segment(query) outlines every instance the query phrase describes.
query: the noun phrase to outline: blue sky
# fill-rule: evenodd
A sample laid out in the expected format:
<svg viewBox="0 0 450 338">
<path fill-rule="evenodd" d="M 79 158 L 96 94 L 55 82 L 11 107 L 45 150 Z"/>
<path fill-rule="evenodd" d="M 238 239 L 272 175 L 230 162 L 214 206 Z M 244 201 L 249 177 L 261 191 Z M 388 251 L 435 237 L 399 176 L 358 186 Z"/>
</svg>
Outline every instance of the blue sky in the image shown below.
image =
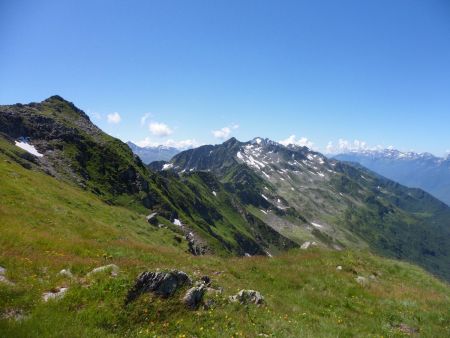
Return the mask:
<svg viewBox="0 0 450 338">
<path fill-rule="evenodd" d="M 0 104 L 39 101 L 57 93 L 89 113 L 94 122 L 107 132 L 122 139 L 151 144 L 186 144 L 217 143 L 231 135 L 245 141 L 259 135 L 279 141 L 296 134 L 295 142 L 306 143 L 323 152 L 331 140 L 335 149 L 340 138 L 343 148 L 357 140 L 364 141 L 369 147 L 377 145 L 394 146 L 402 150 L 428 151 L 442 156 L 450 147 L 450 4 L 448 0 L 298 1 L 170 1 L 12 1 L 0 0 Z"/>
</svg>

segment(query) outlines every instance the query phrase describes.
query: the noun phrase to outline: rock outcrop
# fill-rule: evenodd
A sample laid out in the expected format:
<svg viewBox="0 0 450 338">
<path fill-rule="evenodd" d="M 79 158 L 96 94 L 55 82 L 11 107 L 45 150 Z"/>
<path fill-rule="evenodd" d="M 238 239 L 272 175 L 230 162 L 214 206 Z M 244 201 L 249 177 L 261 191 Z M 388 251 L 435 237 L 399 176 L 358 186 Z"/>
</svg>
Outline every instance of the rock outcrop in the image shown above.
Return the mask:
<svg viewBox="0 0 450 338">
<path fill-rule="evenodd" d="M 126 300 L 126 304 L 136 299 L 140 295 L 147 292 L 152 292 L 164 298 L 171 296 L 180 288 L 186 285 L 191 285 L 192 282 L 188 275 L 182 271 L 174 270 L 168 272 L 144 272 L 139 275 L 132 289 L 128 293 Z"/>
</svg>

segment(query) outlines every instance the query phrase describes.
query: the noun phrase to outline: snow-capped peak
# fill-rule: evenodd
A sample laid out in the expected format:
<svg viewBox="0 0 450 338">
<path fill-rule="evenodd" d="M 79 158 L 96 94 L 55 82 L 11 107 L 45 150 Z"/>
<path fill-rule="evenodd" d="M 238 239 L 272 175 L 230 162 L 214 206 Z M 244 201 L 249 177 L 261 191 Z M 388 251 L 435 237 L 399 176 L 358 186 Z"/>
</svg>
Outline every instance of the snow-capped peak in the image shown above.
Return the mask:
<svg viewBox="0 0 450 338">
<path fill-rule="evenodd" d="M 427 152 L 421 153 L 411 151 L 405 152 L 400 151 L 396 149 L 390 148 L 384 149 L 375 149 L 353 150 L 349 151 L 345 154 L 351 154 L 362 155 L 371 157 L 376 158 L 385 158 L 403 160 L 431 159 L 439 159 L 432 154 Z"/>
</svg>

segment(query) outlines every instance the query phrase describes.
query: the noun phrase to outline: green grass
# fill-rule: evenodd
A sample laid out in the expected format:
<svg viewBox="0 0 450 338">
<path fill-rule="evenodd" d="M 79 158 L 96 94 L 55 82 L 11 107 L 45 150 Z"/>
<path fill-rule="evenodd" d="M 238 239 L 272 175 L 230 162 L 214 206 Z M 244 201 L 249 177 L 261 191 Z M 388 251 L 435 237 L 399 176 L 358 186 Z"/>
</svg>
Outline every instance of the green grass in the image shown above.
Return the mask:
<svg viewBox="0 0 450 338">
<path fill-rule="evenodd" d="M 0 337 L 63 337 L 184 336 L 188 337 L 235 336 L 255 337 L 259 334 L 281 337 L 298 337 L 403 336 L 396 327 L 400 322 L 419 329 L 422 337 L 444 337 L 450 335 L 450 287 L 414 265 L 380 258 L 363 251 L 293 250 L 271 259 L 266 257 L 236 258 L 212 256 L 195 257 L 186 253 L 186 242 L 178 243 L 169 229 L 157 229 L 145 222 L 145 215 L 122 207 L 108 205 L 92 194 L 33 170 L 27 170 L 0 154 L 0 266 L 7 268 L 7 278 L 14 282 L 14 286 L 0 284 Z M 124 305 L 125 296 L 140 271 L 179 268 L 196 278 L 206 274 L 212 277 L 214 285 L 224 287 L 224 294 L 217 299 L 215 309 L 191 311 L 184 308 L 179 301 L 182 291 L 167 301 L 145 294 L 129 305 Z M 244 288 L 255 289 L 261 292 L 267 301 L 265 306 L 230 304 L 226 298 Z M 111 263 L 117 264 L 120 268 L 119 276 L 114 278 L 104 273 L 89 279 L 85 276 L 92 268 Z M 46 303 L 41 300 L 42 293 L 60 286 L 68 286 L 69 290 L 63 299 Z M 19 322 L 2 317 L 12 310 L 21 311 L 26 317 Z M 376 274 L 376 280 L 363 287 L 354 281 L 357 275 L 368 277 Z M 58 271 L 69 268 L 76 275 L 73 280 L 57 276 Z M 337 265 L 344 266 L 342 271 L 335 270 Z M 215 201 L 210 193 L 210 204 Z M 228 215 L 230 222 L 235 216 Z"/>
</svg>

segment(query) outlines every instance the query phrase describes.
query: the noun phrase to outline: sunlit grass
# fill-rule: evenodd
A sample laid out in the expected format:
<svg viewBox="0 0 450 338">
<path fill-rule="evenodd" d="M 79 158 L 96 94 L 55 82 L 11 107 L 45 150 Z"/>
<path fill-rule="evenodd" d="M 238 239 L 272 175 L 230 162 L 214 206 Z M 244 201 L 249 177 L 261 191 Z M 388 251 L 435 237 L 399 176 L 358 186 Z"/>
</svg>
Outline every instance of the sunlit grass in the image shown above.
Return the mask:
<svg viewBox="0 0 450 338">
<path fill-rule="evenodd" d="M 195 257 L 186 253 L 185 243 L 178 244 L 169 229 L 157 229 L 145 222 L 145 216 L 121 207 L 109 206 L 92 195 L 40 173 L 22 168 L 0 156 L 0 266 L 7 268 L 7 277 L 15 286 L 0 285 L 0 315 L 16 310 L 23 314 L 23 320 L 0 319 L 0 336 L 9 337 L 38 336 L 64 337 L 133 336 L 229 337 L 267 335 L 281 337 L 296 337 L 403 336 L 396 326 L 403 323 L 420 330 L 420 335 L 426 337 L 450 337 L 450 290 L 447 284 L 432 277 L 413 265 L 379 258 L 366 252 L 345 251 L 337 252 L 316 249 L 307 251 L 295 250 L 275 257 L 223 258 L 213 256 Z M 224 293 L 216 298 L 216 306 L 211 309 L 187 310 L 180 302 L 183 290 L 167 301 L 147 294 L 127 306 L 124 305 L 125 295 L 140 271 L 158 269 L 181 269 L 196 279 L 205 274 L 211 277 L 214 285 L 224 287 Z M 260 291 L 266 299 L 266 306 L 232 304 L 227 301 L 228 297 L 241 289 L 254 289 Z M 92 268 L 111 263 L 121 267 L 117 278 L 105 273 L 89 278 L 85 276 Z M 62 286 L 70 288 L 63 299 L 44 303 L 41 298 L 43 292 Z M 364 287 L 355 282 L 356 275 L 368 278 L 372 275 L 376 276 Z M 56 274 L 62 269 L 70 269 L 74 275 L 73 280 Z M 339 264 L 343 267 L 342 272 L 335 269 Z"/>
</svg>

